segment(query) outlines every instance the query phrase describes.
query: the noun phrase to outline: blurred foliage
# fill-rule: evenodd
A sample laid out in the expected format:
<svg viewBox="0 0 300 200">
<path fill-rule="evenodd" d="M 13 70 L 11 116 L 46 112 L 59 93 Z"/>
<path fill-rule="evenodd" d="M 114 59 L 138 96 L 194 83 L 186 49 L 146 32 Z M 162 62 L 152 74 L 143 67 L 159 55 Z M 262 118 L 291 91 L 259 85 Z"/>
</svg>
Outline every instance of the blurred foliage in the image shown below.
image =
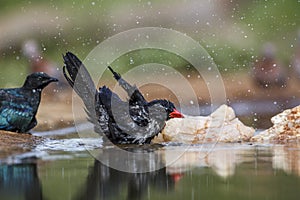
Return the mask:
<svg viewBox="0 0 300 200">
<path fill-rule="evenodd" d="M 203 34 L 200 27 L 195 31 L 187 29 L 176 29 L 176 20 L 170 16 L 174 25 L 174 29 L 184 33 L 197 40 L 209 53 L 214 59 L 221 72 L 239 72 L 248 71 L 252 63 L 259 55 L 261 47 L 264 42 L 273 42 L 278 48 L 277 54 L 287 67 L 295 50 L 295 46 L 297 37 L 297 32 L 300 26 L 300 20 L 299 15 L 300 5 L 299 1 L 285 1 L 281 0 L 273 1 L 248 1 L 235 0 L 222 4 L 225 15 L 221 16 L 219 20 L 231 23 L 236 30 L 229 30 L 219 31 L 220 27 Z M 72 51 L 77 54 L 80 58 L 84 58 L 97 44 L 109 37 L 123 30 L 145 26 L 160 26 L 168 28 L 173 28 L 171 23 L 166 19 L 156 20 L 149 19 L 148 24 L 139 25 L 111 24 L 109 19 L 114 18 L 114 11 L 131 12 L 130 8 L 137 4 L 137 8 L 146 11 L 145 5 L 149 4 L 161 6 L 162 9 L 170 4 L 182 4 L 181 0 L 171 1 L 161 1 L 157 0 L 153 1 L 109 1 L 105 0 L 85 1 L 63 1 L 54 0 L 50 1 L 42 0 L 20 1 L 22 0 L 12 1 L 4 0 L 0 2 L 0 16 L 2 19 L 10 13 L 17 12 L 31 12 L 30 8 L 37 11 L 44 12 L 48 15 L 52 12 L 63 12 L 66 17 L 62 19 L 58 15 L 53 20 L 56 25 L 54 29 L 47 30 L 46 28 L 41 27 L 38 33 L 33 33 L 29 36 L 27 35 L 20 39 L 24 40 L 34 36 L 42 45 L 44 55 L 57 63 L 59 68 L 62 64 L 61 54 L 67 51 Z M 0 61 L 1 71 L 1 81 L 0 86 L 20 85 L 25 77 L 27 61 L 22 56 L 21 50 L 22 41 L 16 41 L 15 44 L 6 47 L 1 53 Z M 184 70 L 187 69 L 187 63 L 180 58 L 175 58 L 171 54 L 158 52 L 150 53 L 146 49 L 144 52 L 140 51 L 134 59 L 135 64 L 142 63 L 145 59 L 151 61 L 151 56 L 154 56 L 153 61 L 173 60 L 174 65 Z M 119 59 L 116 64 L 129 68 L 133 66 L 130 62 L 130 56 L 126 56 Z M 244 37 L 235 37 L 235 35 L 225 35 L 226 31 L 230 33 L 236 33 Z M 230 29 L 233 27 L 224 27 L 224 29 Z M 125 9 L 122 11 L 122 5 Z"/>
<path fill-rule="evenodd" d="M 178 70 L 182 69 L 181 68 L 185 69 L 189 67 L 189 63 L 185 60 L 179 56 L 167 51 L 156 49 L 141 49 L 143 50 L 138 50 L 130 52 L 122 56 L 114 61 L 111 65 L 115 67 L 118 67 L 128 69 L 132 67 L 141 65 L 147 63 L 157 63 L 172 67 Z"/>
<path fill-rule="evenodd" d="M 297 42 L 297 35 L 300 30 L 300 18 L 299 14 L 300 6 L 300 1 L 286 1 L 282 0 L 276 1 L 255 1 L 248 7 L 246 6 L 241 9 L 236 11 L 236 19 L 241 19 L 240 23 L 244 23 L 248 25 L 255 34 L 256 38 L 256 44 L 252 46 L 256 50 L 255 52 L 259 51 L 261 47 L 261 44 L 269 41 L 273 43 L 278 47 L 277 52 L 277 56 L 281 59 L 283 59 L 285 63 L 289 62 L 292 54 L 294 53 Z"/>
<path fill-rule="evenodd" d="M 231 72 L 234 71 L 249 70 L 249 65 L 251 68 L 251 63 L 259 56 L 263 43 L 270 42 L 274 43 L 277 48 L 277 53 L 276 55 L 287 67 L 290 63 L 290 59 L 292 58 L 297 42 L 297 33 L 300 29 L 300 19 L 299 14 L 300 6 L 300 2 L 298 1 L 271 0 L 259 1 L 254 0 L 252 1 L 233 1 L 235 4 L 228 16 L 228 20 L 234 20 L 234 24 L 247 27 L 248 32 L 244 33 L 244 39 L 239 42 L 244 44 L 244 49 L 237 45 L 230 44 L 226 41 L 219 38 L 217 40 L 212 37 L 207 42 L 211 47 L 207 48 L 208 52 L 214 57 L 216 62 L 222 70 L 227 69 Z M 248 39 L 250 41 L 250 45 L 246 44 Z"/>
</svg>

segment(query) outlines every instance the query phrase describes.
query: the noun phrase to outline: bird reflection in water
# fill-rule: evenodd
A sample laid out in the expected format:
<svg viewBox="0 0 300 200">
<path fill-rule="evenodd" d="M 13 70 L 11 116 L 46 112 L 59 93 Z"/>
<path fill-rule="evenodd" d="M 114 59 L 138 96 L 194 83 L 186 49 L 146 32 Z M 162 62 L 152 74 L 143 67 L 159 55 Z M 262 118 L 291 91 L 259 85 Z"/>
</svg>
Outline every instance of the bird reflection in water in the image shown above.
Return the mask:
<svg viewBox="0 0 300 200">
<path fill-rule="evenodd" d="M 37 168 L 36 163 L 5 165 L 0 165 L 0 199 L 20 199 L 37 200 L 42 199 L 42 191 L 40 181 L 38 177 Z"/>
<path fill-rule="evenodd" d="M 115 152 L 110 149 L 102 150 L 101 157 L 101 162 L 97 160 L 94 161 L 94 165 L 90 169 L 89 174 L 83 187 L 83 190 L 79 194 L 77 199 L 128 199 L 132 200 L 137 199 L 142 199 L 154 190 L 157 192 L 167 193 L 173 190 L 177 179 L 172 175 L 167 173 L 165 167 L 160 168 L 152 171 L 141 173 L 133 173 L 121 171 L 110 167 L 102 163 L 110 162 L 114 163 L 117 159 L 119 163 L 123 163 L 124 166 L 128 161 L 126 157 L 120 157 L 114 156 Z M 158 154 L 154 152 L 149 152 L 149 157 L 153 157 L 146 164 L 150 165 L 162 166 L 163 158 Z M 142 146 L 137 148 L 135 144 L 135 147 L 124 147 L 122 148 L 129 152 L 137 152 L 148 151 L 150 150 Z"/>
</svg>

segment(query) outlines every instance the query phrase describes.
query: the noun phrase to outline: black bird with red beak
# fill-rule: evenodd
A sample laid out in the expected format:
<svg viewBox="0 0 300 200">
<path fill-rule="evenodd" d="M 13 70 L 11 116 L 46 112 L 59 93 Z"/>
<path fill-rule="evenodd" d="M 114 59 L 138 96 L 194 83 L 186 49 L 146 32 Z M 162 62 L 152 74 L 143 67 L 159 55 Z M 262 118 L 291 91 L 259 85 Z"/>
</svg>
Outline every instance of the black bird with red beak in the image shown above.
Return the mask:
<svg viewBox="0 0 300 200">
<path fill-rule="evenodd" d="M 173 103 L 164 99 L 158 100 L 154 100 L 150 102 L 146 101 L 141 93 L 136 86 L 132 86 L 110 67 L 108 67 L 122 88 L 127 92 L 129 99 L 125 101 L 121 100 L 118 95 L 112 92 L 108 87 L 104 86 L 101 87 L 97 90 L 88 71 L 79 59 L 75 55 L 68 51 L 63 57 L 65 65 L 63 68 L 64 75 L 67 81 L 82 100 L 85 105 L 89 121 L 93 123 L 95 132 L 105 135 L 104 140 L 108 139 L 115 144 L 145 144 L 150 143 L 153 138 L 163 129 L 167 120 L 171 118 L 180 118 L 184 116 L 178 111 L 177 111 Z"/>
</svg>

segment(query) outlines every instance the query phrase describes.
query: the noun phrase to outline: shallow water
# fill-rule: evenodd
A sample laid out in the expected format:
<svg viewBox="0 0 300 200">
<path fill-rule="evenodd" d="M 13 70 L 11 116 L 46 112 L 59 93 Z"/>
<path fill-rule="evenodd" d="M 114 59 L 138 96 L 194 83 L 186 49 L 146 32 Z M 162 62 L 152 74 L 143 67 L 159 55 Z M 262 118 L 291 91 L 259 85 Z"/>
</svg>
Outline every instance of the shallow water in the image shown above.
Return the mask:
<svg viewBox="0 0 300 200">
<path fill-rule="evenodd" d="M 94 138 L 78 138 L 74 135 L 45 140 L 43 144 L 37 146 L 31 152 L 17 155 L 1 160 L 0 171 L 0 199 L 125 199 L 253 199 L 299 199 L 300 193 L 300 148 L 298 144 L 286 146 L 280 145 L 226 144 L 184 145 L 175 144 L 151 145 L 145 147 L 129 146 L 122 146 L 126 151 L 118 152 L 119 148 L 112 146 L 102 146 L 101 141 Z M 143 173 L 128 173 L 128 169 L 134 172 L 148 171 Z M 108 167 L 107 163 L 115 168 Z"/>
</svg>

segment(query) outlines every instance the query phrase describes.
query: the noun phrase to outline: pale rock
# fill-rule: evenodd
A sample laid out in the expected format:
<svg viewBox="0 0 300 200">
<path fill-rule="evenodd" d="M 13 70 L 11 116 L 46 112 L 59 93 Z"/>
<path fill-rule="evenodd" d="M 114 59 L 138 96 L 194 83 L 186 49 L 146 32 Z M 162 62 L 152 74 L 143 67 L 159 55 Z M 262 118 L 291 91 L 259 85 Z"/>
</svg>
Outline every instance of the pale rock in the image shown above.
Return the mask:
<svg viewBox="0 0 300 200">
<path fill-rule="evenodd" d="M 199 143 L 222 142 L 239 142 L 248 141 L 252 137 L 254 133 L 254 129 L 250 127 L 245 126 L 235 115 L 234 110 L 230 107 L 226 105 L 222 105 L 214 112 L 208 116 L 185 116 L 185 118 L 176 118 L 168 120 L 165 127 L 162 132 L 158 137 L 154 138 L 153 142 L 176 142 L 192 144 Z"/>
<path fill-rule="evenodd" d="M 300 137 L 300 106 L 290 109 L 288 109 L 271 118 L 271 122 L 274 123 L 272 127 L 264 131 L 263 131 L 252 138 L 251 141 L 256 142 L 260 142 L 267 143 L 265 142 L 276 143 L 286 143 L 290 141 L 297 141 Z"/>
</svg>

